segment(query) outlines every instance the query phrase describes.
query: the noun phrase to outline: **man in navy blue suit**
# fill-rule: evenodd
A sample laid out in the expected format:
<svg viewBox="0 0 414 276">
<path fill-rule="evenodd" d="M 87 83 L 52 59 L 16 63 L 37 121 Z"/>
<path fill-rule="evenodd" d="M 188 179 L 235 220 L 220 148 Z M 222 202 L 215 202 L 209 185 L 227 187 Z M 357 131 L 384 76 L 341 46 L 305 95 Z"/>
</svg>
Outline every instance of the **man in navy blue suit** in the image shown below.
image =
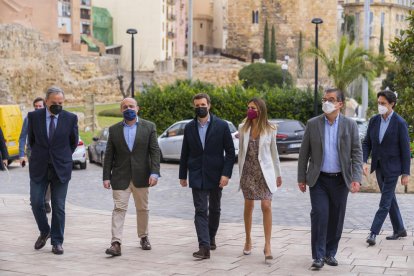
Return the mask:
<svg viewBox="0 0 414 276">
<path fill-rule="evenodd" d="M 189 185 L 192 189 L 194 208 L 195 206 L 195 225 L 198 238 L 199 247 L 199 251 L 193 253 L 193 257 L 201 259 L 210 259 L 210 249 L 215 251 L 216 247 L 215 237 L 219 226 L 222 189 L 227 185 L 232 173 L 233 166 L 235 161 L 235 150 L 228 123 L 209 113 L 211 105 L 209 96 L 203 92 L 194 96 L 193 100 L 196 116 L 193 121 L 189 122 L 185 128 L 180 161 L 179 174 L 180 183 L 182 187 L 187 187 L 187 174 L 188 172 Z"/>
<path fill-rule="evenodd" d="M 45 101 L 47 107 L 28 113 L 28 140 L 31 150 L 31 155 L 29 159 L 30 189 L 30 198 L 32 209 L 40 234 L 34 246 L 36 250 L 43 248 L 50 236 L 51 239 L 52 249 L 53 254 L 63 254 L 64 251 L 62 246 L 64 237 L 65 217 L 65 203 L 69 180 L 70 180 L 73 166 L 72 155 L 76 148 L 78 143 L 78 132 L 77 117 L 75 114 L 62 110 L 64 99 L 64 91 L 55 85 L 47 89 Z M 45 200 L 45 193 L 50 182 L 51 193 L 52 213 L 51 226 L 49 225 L 44 204 Z"/>
<path fill-rule="evenodd" d="M 365 176 L 369 174 L 369 169 L 367 163 L 368 158 L 371 153 L 371 173 L 375 171 L 378 183 L 381 193 L 381 198 L 379 208 L 376 213 L 371 228 L 371 232 L 367 238 L 366 242 L 370 245 L 376 245 L 376 237 L 379 233 L 388 214 L 389 214 L 393 229 L 393 235 L 386 237 L 387 240 L 394 240 L 407 236 L 395 195 L 395 190 L 399 176 L 401 175 L 401 185 L 408 185 L 410 170 L 410 143 L 407 124 L 403 118 L 393 111 L 397 100 L 396 94 L 388 90 L 377 93 L 378 103 L 378 110 L 379 114 L 370 119 L 366 137 L 363 142 L 363 150 L 364 172 Z"/>
</svg>

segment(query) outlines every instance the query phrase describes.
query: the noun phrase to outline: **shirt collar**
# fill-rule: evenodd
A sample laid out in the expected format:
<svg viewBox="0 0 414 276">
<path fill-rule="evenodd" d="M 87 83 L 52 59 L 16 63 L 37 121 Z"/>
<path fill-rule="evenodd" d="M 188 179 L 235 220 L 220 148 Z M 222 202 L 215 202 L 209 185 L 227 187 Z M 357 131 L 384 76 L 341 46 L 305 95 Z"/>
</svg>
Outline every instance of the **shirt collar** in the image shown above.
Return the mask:
<svg viewBox="0 0 414 276">
<path fill-rule="evenodd" d="M 391 118 L 394 113 L 393 109 L 390 114 L 389 114 L 385 120 L 383 117 L 384 116 L 379 116 L 381 117 L 381 121 L 385 122 L 389 122 Z"/>
<path fill-rule="evenodd" d="M 57 118 L 59 117 L 59 114 L 55 115 L 51 113 L 50 112 L 46 106 L 45 110 L 46 108 L 46 117 L 49 118 L 53 115 L 56 119 Z"/>
<path fill-rule="evenodd" d="M 333 123 L 332 126 L 336 124 L 337 124 L 338 120 L 339 120 L 340 114 L 338 114 Z M 325 122 L 329 124 L 330 125 L 331 125 L 326 115 L 324 115 Z"/>
<path fill-rule="evenodd" d="M 138 115 L 136 118 L 137 119 L 134 125 L 130 126 L 125 122 L 125 120 L 122 121 L 122 123 L 124 127 L 130 127 L 138 125 L 139 119 Z"/>
<path fill-rule="evenodd" d="M 203 127 L 204 126 L 210 123 L 210 114 L 208 114 L 208 118 L 205 124 L 203 126 L 201 123 L 198 119 L 197 117 L 197 121 L 198 125 Z"/>
</svg>

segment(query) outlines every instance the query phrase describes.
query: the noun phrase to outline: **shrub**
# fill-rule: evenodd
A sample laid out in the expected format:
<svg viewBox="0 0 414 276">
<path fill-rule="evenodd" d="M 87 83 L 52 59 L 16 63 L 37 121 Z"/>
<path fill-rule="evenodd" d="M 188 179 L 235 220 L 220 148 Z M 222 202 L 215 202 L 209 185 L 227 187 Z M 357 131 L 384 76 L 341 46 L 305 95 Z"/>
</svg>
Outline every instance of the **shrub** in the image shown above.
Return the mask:
<svg viewBox="0 0 414 276">
<path fill-rule="evenodd" d="M 123 115 L 120 110 L 119 108 L 113 108 L 111 109 L 103 110 L 98 113 L 99 116 L 110 117 L 123 117 Z"/>
<path fill-rule="evenodd" d="M 274 63 L 254 63 L 245 67 L 240 70 L 238 75 L 240 80 L 242 80 L 245 86 L 249 88 L 256 88 L 261 89 L 266 85 L 271 87 L 276 86 L 283 87 L 283 71 L 280 66 Z M 287 70 L 285 73 L 285 83 L 288 87 L 292 85 L 292 76 Z"/>
<path fill-rule="evenodd" d="M 145 87 L 144 91 L 137 95 L 137 99 L 140 107 L 140 116 L 153 122 L 157 125 L 158 133 L 162 133 L 168 127 L 175 122 L 181 120 L 194 118 L 194 109 L 192 103 L 192 96 L 203 91 L 210 95 L 212 108 L 211 112 L 223 119 L 230 120 L 236 127 L 246 117 L 247 101 L 254 97 L 261 97 L 267 102 L 269 118 L 284 118 L 295 119 L 305 122 L 313 116 L 313 91 L 304 91 L 294 88 L 283 89 L 276 87 L 265 87 L 261 90 L 254 88 L 245 89 L 240 85 L 234 85 L 226 87 L 214 87 L 213 85 L 200 82 L 177 81 L 175 84 L 162 88 L 158 85 Z M 317 102 L 320 103 L 320 96 Z"/>
</svg>

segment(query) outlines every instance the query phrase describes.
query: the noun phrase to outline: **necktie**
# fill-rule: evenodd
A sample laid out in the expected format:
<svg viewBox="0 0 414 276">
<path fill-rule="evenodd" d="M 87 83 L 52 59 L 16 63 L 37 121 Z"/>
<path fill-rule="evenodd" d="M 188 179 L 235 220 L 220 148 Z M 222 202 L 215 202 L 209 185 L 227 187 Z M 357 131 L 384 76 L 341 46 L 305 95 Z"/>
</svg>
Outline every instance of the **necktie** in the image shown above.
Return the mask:
<svg viewBox="0 0 414 276">
<path fill-rule="evenodd" d="M 50 143 L 54 135 L 55 131 L 55 121 L 54 123 L 55 116 L 51 115 L 50 117 L 49 132 L 49 141 Z"/>
</svg>

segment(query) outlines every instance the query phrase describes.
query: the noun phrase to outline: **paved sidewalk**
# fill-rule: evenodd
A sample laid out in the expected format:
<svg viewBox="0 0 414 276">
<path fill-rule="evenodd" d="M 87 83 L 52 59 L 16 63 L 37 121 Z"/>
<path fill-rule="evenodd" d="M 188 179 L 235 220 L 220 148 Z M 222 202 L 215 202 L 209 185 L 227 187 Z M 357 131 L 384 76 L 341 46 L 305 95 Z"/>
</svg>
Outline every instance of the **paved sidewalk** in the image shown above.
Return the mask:
<svg viewBox="0 0 414 276">
<path fill-rule="evenodd" d="M 269 264 L 264 263 L 263 246 L 264 242 L 262 225 L 253 225 L 253 238 L 254 245 L 252 255 L 243 257 L 242 251 L 244 242 L 244 225 L 235 223 L 221 223 L 217 239 L 218 248 L 213 252 L 210 260 L 197 261 L 192 258 L 192 252 L 198 247 L 193 222 L 189 220 L 150 216 L 150 240 L 154 249 L 150 251 L 141 251 L 136 234 L 135 215 L 127 215 L 124 233 L 123 256 L 114 258 L 108 257 L 103 253 L 109 245 L 110 237 L 111 213 L 78 207 L 73 205 L 67 205 L 67 216 L 64 248 L 66 254 L 59 256 L 52 254 L 50 243 L 38 252 L 32 248 L 38 235 L 38 231 L 30 209 L 28 196 L 1 194 L 0 202 L 0 275 L 141 275 L 322 275 L 414 275 L 414 256 L 413 231 L 409 231 L 409 237 L 396 241 L 386 241 L 385 237 L 389 232 L 382 232 L 375 247 L 367 247 L 365 240 L 368 230 L 345 230 L 337 256 L 340 265 L 336 267 L 325 266 L 321 271 L 310 270 L 311 259 L 310 252 L 310 232 L 308 227 L 282 227 L 273 225 L 272 250 L 274 258 Z"/>
</svg>

